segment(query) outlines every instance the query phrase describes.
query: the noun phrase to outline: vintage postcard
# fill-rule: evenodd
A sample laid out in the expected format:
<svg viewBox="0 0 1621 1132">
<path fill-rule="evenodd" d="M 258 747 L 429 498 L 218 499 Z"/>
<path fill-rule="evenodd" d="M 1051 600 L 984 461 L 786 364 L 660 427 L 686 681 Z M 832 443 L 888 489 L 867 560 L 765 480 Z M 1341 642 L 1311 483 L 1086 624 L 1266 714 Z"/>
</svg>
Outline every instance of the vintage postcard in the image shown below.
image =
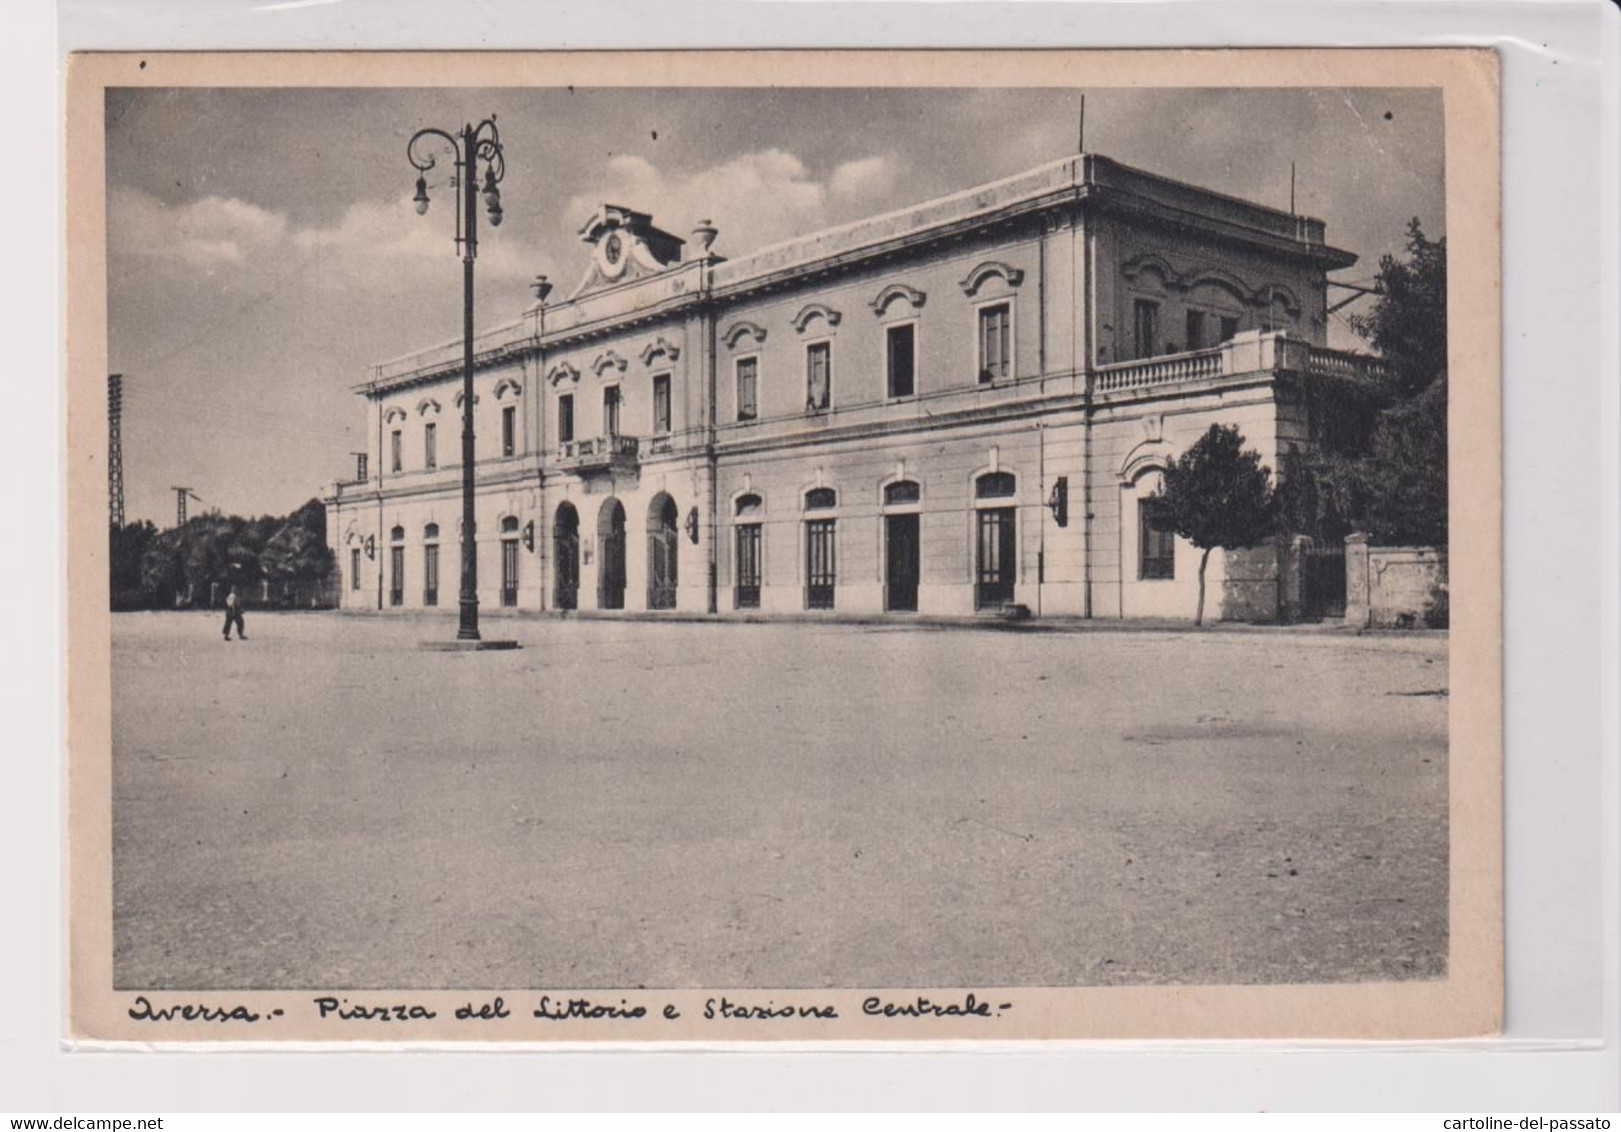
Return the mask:
<svg viewBox="0 0 1621 1132">
<path fill-rule="evenodd" d="M 109 1041 L 806 1042 L 1168 1038 L 1413 1039 L 1495 1033 L 1502 1013 L 1498 67 L 1489 50 L 1400 50 L 79 55 L 67 75 L 71 1038 Z"/>
</svg>

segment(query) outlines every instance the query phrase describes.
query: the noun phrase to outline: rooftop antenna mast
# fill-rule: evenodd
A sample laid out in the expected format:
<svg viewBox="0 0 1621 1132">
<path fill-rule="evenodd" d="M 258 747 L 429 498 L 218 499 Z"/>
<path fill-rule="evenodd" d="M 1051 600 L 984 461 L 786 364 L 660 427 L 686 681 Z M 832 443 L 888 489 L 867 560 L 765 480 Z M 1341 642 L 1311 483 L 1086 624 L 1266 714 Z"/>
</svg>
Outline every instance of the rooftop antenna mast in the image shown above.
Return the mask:
<svg viewBox="0 0 1621 1132">
<path fill-rule="evenodd" d="M 1294 161 L 1291 161 L 1290 192 L 1290 211 L 1292 215 L 1296 213 L 1296 165 Z"/>
<path fill-rule="evenodd" d="M 1081 154 L 1085 153 L 1084 137 L 1085 119 L 1085 106 L 1086 102 L 1085 93 L 1080 94 L 1080 102 L 1077 147 L 1077 152 Z"/>
</svg>

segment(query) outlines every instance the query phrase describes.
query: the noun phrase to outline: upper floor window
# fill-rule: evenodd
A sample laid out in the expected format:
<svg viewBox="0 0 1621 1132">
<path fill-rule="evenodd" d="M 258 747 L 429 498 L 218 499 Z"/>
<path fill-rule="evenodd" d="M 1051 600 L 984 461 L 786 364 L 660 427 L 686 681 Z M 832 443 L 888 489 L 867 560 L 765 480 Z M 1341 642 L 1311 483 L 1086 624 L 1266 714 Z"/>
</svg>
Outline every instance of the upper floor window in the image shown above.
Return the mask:
<svg viewBox="0 0 1621 1132">
<path fill-rule="evenodd" d="M 827 342 L 810 344 L 806 349 L 807 411 L 822 411 L 831 407 L 831 344 Z"/>
<path fill-rule="evenodd" d="M 671 430 L 671 379 L 669 374 L 655 376 L 653 383 L 653 434 L 668 434 Z"/>
<path fill-rule="evenodd" d="M 1135 357 L 1139 359 L 1153 357 L 1158 351 L 1158 341 L 1159 333 L 1158 322 L 1159 304 L 1151 300 L 1143 299 L 1135 299 L 1133 310 L 1133 317 Z"/>
<path fill-rule="evenodd" d="M 1203 349 L 1208 343 L 1206 339 L 1206 316 L 1204 312 L 1190 309 L 1186 314 L 1185 321 L 1186 349 L 1191 350 Z"/>
<path fill-rule="evenodd" d="M 1221 316 L 1220 321 L 1220 342 L 1226 342 L 1236 336 L 1239 330 L 1240 320 L 1235 316 Z"/>
<path fill-rule="evenodd" d="M 516 449 L 516 406 L 507 406 L 502 409 L 501 427 L 502 445 L 502 456 L 507 457 L 514 456 Z"/>
<path fill-rule="evenodd" d="M 1011 370 L 1011 305 L 1004 302 L 981 307 L 978 312 L 979 330 L 979 382 L 986 383 L 1009 377 Z"/>
<path fill-rule="evenodd" d="M 403 464 L 403 447 L 402 434 L 400 430 L 396 429 L 391 431 L 391 470 L 396 473 L 402 472 Z"/>
<path fill-rule="evenodd" d="M 908 323 L 888 327 L 887 332 L 887 351 L 888 395 L 892 398 L 910 397 L 914 394 L 916 385 L 915 372 L 915 324 Z"/>
<path fill-rule="evenodd" d="M 424 427 L 424 465 L 428 468 L 435 468 L 437 464 L 436 439 L 436 423 L 429 422 Z"/>
<path fill-rule="evenodd" d="M 572 394 L 562 394 L 558 400 L 558 418 L 557 427 L 559 443 L 568 443 L 573 441 L 575 432 L 574 417 L 574 398 Z"/>
<path fill-rule="evenodd" d="M 603 427 L 604 435 L 611 437 L 618 436 L 620 429 L 620 416 L 621 398 L 619 386 L 607 386 L 603 392 Z"/>
<path fill-rule="evenodd" d="M 757 402 L 758 392 L 758 357 L 739 358 L 735 364 L 737 391 L 737 419 L 741 421 L 757 419 L 758 410 Z"/>
</svg>

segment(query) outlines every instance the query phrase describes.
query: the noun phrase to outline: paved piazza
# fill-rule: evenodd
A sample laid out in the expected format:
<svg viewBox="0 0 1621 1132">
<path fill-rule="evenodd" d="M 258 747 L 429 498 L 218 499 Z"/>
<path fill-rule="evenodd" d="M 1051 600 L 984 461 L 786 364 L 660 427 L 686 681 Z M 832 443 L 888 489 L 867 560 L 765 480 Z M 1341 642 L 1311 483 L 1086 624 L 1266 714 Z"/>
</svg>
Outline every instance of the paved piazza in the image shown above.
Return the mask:
<svg viewBox="0 0 1621 1132">
<path fill-rule="evenodd" d="M 1447 941 L 1447 639 L 1433 636 L 1360 637 L 1308 632 L 1053 632 L 818 624 L 765 625 L 485 619 L 486 636 L 517 636 L 521 651 L 455 654 L 418 651 L 419 640 L 454 635 L 454 621 L 249 613 L 247 642 L 224 644 L 214 614 L 120 614 L 113 619 L 115 977 L 118 987 L 743 987 L 1064 985 L 1423 978 L 1443 974 Z"/>
</svg>

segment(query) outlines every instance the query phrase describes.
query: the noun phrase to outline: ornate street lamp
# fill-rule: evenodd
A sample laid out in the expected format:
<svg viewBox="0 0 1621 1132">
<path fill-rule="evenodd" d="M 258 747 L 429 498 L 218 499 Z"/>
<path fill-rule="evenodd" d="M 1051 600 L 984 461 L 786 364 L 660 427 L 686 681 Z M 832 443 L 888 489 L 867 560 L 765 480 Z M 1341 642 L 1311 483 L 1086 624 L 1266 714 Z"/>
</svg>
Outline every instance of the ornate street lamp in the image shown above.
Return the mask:
<svg viewBox="0 0 1621 1132">
<path fill-rule="evenodd" d="M 431 138 L 447 143 L 455 157 L 454 185 L 457 193 L 457 225 L 455 241 L 463 261 L 464 338 L 462 459 L 463 515 L 461 527 L 461 571 L 458 640 L 479 641 L 475 523 L 474 358 L 474 267 L 477 251 L 477 202 L 482 195 L 491 227 L 499 226 L 503 215 L 498 185 L 504 177 L 504 154 L 494 114 L 477 125 L 466 125 L 455 135 L 433 127 L 418 130 L 407 144 L 408 161 L 419 172 L 414 199 L 417 214 L 425 215 L 429 207 L 426 174 L 436 166 L 436 156 L 423 142 Z M 482 188 L 478 174 L 481 161 L 483 165 Z"/>
</svg>

